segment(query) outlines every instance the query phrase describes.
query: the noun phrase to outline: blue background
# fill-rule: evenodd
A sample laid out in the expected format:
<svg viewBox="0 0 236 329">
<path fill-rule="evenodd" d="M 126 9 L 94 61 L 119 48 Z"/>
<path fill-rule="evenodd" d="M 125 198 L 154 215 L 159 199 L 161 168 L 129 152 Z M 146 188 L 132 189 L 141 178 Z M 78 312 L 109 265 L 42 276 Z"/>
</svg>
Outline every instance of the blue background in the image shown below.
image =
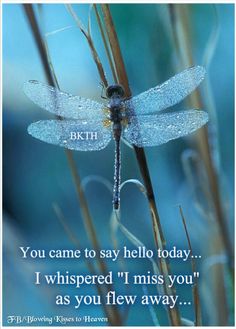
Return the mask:
<svg viewBox="0 0 236 329">
<path fill-rule="evenodd" d="M 37 287 L 33 285 L 34 272 L 38 270 L 48 273 L 62 269 L 83 273 L 87 272 L 84 262 L 76 260 L 68 261 L 22 260 L 18 246 L 30 246 L 35 249 L 45 249 L 74 248 L 53 210 L 53 203 L 59 205 L 70 227 L 78 238 L 82 249 L 90 246 L 85 232 L 76 193 L 63 149 L 37 141 L 27 134 L 27 126 L 34 121 L 53 117 L 36 106 L 22 93 L 23 82 L 31 79 L 46 81 L 36 46 L 21 5 L 6 3 L 3 7 L 3 124 L 4 262 L 3 274 L 4 282 L 4 322 L 8 315 L 17 314 L 47 315 L 61 313 L 71 317 L 79 313 L 71 307 L 57 308 L 54 304 L 54 297 L 61 292 L 75 294 L 75 289 L 66 287 Z M 174 244 L 179 248 L 188 248 L 178 209 L 179 203 L 183 207 L 195 254 L 202 254 L 204 261 L 198 263 L 201 275 L 200 282 L 202 286 L 201 298 L 204 306 L 203 319 L 205 325 L 216 324 L 214 314 L 217 310 L 217 304 L 209 305 L 203 290 L 211 275 L 210 270 L 201 272 L 210 254 L 209 236 L 214 234 L 215 224 L 206 220 L 195 199 L 192 187 L 186 179 L 181 157 L 183 151 L 195 149 L 196 133 L 190 137 L 179 139 L 158 147 L 145 149 L 161 221 L 169 250 Z M 118 35 L 133 96 L 162 82 L 177 73 L 174 65 L 178 60 L 170 30 L 167 5 L 119 5 L 110 6 Z M 217 114 L 219 146 L 216 151 L 220 159 L 219 174 L 222 192 L 222 201 L 233 240 L 234 157 L 234 5 L 217 5 L 219 37 L 207 75 L 211 86 Z M 100 101 L 101 89 L 99 78 L 85 38 L 79 30 L 64 5 L 58 4 L 42 5 L 41 28 L 45 34 L 68 26 L 67 30 L 47 36 L 50 53 L 61 90 Z M 147 201 L 134 185 L 128 185 L 121 191 L 121 221 L 128 229 L 149 248 L 154 249 L 152 226 Z M 110 220 L 112 210 L 111 193 L 102 185 L 92 181 L 86 190 L 87 199 L 102 248 L 112 248 Z M 209 42 L 209 37 L 216 24 L 213 5 L 199 5 L 190 5 L 191 41 L 195 65 L 202 65 L 204 52 Z M 113 142 L 107 148 L 99 152 L 74 152 L 80 178 L 97 175 L 113 183 Z M 122 145 L 122 180 L 133 178 L 142 181 L 134 153 L 127 145 Z M 136 305 L 131 307 L 126 325 L 154 325 L 149 309 Z M 94 15 L 92 13 L 92 33 L 95 45 L 104 66 L 108 79 L 112 82 L 111 75 Z M 137 260 L 124 264 L 131 273 L 144 272 L 152 269 L 149 261 Z M 191 266 L 175 260 L 171 262 L 174 273 L 191 273 Z M 88 5 L 75 5 L 75 10 L 86 27 L 88 18 Z M 89 306 L 80 308 L 80 314 L 102 315 L 102 308 Z M 191 287 L 177 287 L 182 300 L 191 300 Z M 127 246 L 134 247 L 122 232 L 118 232 L 119 247 Z M 168 324 L 165 311 L 158 307 L 157 314 L 160 324 Z M 193 309 L 186 307 L 181 307 L 183 317 L 193 320 Z M 131 287 L 132 294 L 142 294 L 142 287 Z M 96 293 L 95 289 L 88 287 L 82 289 L 82 293 Z M 109 267 L 117 271 L 120 265 L 108 263 Z M 207 82 L 203 82 L 201 88 L 204 95 Z M 118 291 L 122 292 L 122 287 L 117 284 Z M 150 291 L 154 294 L 156 290 L 152 287 Z M 183 102 L 180 107 L 188 108 Z"/>
</svg>

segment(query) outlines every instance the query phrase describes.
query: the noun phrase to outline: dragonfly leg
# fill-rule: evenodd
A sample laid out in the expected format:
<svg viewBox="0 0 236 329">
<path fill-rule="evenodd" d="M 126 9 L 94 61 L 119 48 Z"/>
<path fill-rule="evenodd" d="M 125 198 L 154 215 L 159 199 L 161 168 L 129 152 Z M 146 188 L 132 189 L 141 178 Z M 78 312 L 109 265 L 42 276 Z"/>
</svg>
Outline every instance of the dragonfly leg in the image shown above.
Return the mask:
<svg viewBox="0 0 236 329">
<path fill-rule="evenodd" d="M 107 101 L 107 97 L 103 95 L 105 95 L 104 91 L 105 87 L 105 86 L 103 82 L 98 83 L 100 84 L 102 88 L 101 91 L 101 97 L 102 99 L 106 99 Z"/>
</svg>

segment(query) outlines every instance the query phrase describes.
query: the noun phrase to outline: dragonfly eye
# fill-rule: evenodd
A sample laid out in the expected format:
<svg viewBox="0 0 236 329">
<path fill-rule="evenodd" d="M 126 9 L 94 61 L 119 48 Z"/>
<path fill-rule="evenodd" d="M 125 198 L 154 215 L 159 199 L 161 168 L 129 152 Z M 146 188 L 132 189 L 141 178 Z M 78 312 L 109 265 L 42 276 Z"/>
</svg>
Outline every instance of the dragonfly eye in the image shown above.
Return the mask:
<svg viewBox="0 0 236 329">
<path fill-rule="evenodd" d="M 124 95 L 124 90 L 122 86 L 123 85 L 115 84 L 117 85 L 112 85 L 107 88 L 106 90 L 106 94 L 108 98 L 110 98 L 114 95 L 119 95 L 117 96 L 123 97 Z"/>
</svg>

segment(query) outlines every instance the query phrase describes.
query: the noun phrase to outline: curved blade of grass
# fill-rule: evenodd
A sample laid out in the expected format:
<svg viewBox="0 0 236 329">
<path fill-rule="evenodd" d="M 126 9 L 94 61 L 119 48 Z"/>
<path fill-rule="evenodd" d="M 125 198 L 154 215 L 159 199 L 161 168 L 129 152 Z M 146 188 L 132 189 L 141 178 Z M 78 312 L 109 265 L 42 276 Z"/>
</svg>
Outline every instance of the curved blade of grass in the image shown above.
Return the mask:
<svg viewBox="0 0 236 329">
<path fill-rule="evenodd" d="M 121 191 L 123 187 L 128 184 L 132 184 L 136 185 L 137 189 L 138 187 L 140 191 L 146 196 L 147 196 L 147 192 L 145 187 L 139 180 L 135 179 L 130 179 L 125 181 L 120 185 L 120 189 Z"/>
<path fill-rule="evenodd" d="M 217 234 L 215 234 L 214 237 L 210 243 L 212 248 L 211 255 L 206 258 L 203 263 L 202 275 L 205 279 L 203 283 L 204 285 L 202 288 L 202 294 L 205 299 L 205 303 L 210 301 L 210 305 L 206 305 L 209 311 L 209 322 L 211 326 L 217 324 L 223 326 L 227 326 L 229 323 L 229 309 L 230 305 L 233 305 L 233 299 L 227 290 L 227 282 L 226 280 L 230 278 L 229 274 L 227 279 L 225 273 L 230 273 L 226 271 L 227 259 L 227 255 L 222 253 L 222 248 L 219 244 Z M 234 293 L 234 289 L 230 290 Z M 211 301 L 214 300 L 214 303 Z M 212 235 L 212 228 L 211 233 Z M 207 297 L 210 296 L 210 298 Z"/>
<path fill-rule="evenodd" d="M 153 306 L 153 305 L 148 304 L 148 308 L 152 318 L 154 326 L 155 326 L 159 327 L 160 325 L 160 323 L 158 319 L 157 315 Z M 146 285 L 143 285 L 142 287 L 144 295 L 149 295 L 148 289 Z"/>
<path fill-rule="evenodd" d="M 83 179 L 81 183 L 82 189 L 83 187 L 84 191 L 88 184 L 95 182 L 99 183 L 106 187 L 109 192 L 111 192 L 111 196 L 113 193 L 113 186 L 110 181 L 101 176 L 95 175 L 90 175 L 83 178 Z"/>
<path fill-rule="evenodd" d="M 117 248 L 118 244 L 117 242 L 116 235 L 119 225 L 116 217 L 119 216 L 119 212 L 113 210 L 110 221 L 111 230 L 111 234 L 114 246 Z M 146 190 L 143 184 L 139 181 L 135 179 L 129 179 L 131 180 L 127 180 L 121 184 L 120 189 L 121 190 L 127 184 L 134 184 L 146 197 Z"/>
<path fill-rule="evenodd" d="M 203 218 L 204 218 L 208 221 L 214 221 L 214 211 L 213 213 L 214 207 L 213 200 L 210 192 L 208 178 L 205 167 L 201 161 L 200 156 L 198 152 L 191 149 L 186 149 L 181 155 L 181 159 L 183 170 L 190 188 L 193 193 L 193 197 L 195 200 L 195 205 L 198 210 Z"/>
</svg>

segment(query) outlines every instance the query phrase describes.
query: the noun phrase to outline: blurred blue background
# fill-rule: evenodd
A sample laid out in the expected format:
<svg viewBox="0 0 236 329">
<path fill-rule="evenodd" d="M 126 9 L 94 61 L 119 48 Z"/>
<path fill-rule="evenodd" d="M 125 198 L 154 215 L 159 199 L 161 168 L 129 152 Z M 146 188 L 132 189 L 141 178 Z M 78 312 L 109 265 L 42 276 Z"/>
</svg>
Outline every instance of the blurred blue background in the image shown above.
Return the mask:
<svg viewBox="0 0 236 329">
<path fill-rule="evenodd" d="M 54 304 L 54 296 L 60 293 L 61 288 L 43 287 L 38 288 L 33 285 L 33 273 L 38 270 L 47 273 L 61 269 L 85 273 L 87 269 L 82 261 L 27 261 L 20 258 L 19 246 L 31 246 L 36 249 L 74 248 L 52 208 L 53 203 L 59 205 L 69 225 L 78 237 L 82 248 L 90 246 L 84 227 L 73 181 L 63 149 L 37 141 L 27 134 L 27 126 L 34 121 L 52 117 L 27 99 L 22 90 L 23 82 L 32 79 L 46 81 L 38 52 L 22 6 L 17 4 L 3 4 L 3 112 L 4 236 L 4 315 L 3 319 L 6 326 L 6 316 L 14 314 L 48 315 L 58 313 L 73 316 L 79 312 L 70 307 L 63 307 L 59 310 Z M 216 108 L 219 138 L 220 175 L 224 208 L 233 241 L 234 159 L 234 5 L 198 5 L 190 5 L 189 11 L 192 37 L 191 41 L 195 65 L 201 65 L 210 34 L 216 25 L 215 8 L 218 13 L 219 38 L 207 76 L 211 85 Z M 162 82 L 177 73 L 175 67 L 178 57 L 170 31 L 167 5 L 111 5 L 111 10 L 118 35 L 133 96 Z M 183 207 L 195 254 L 202 254 L 206 260 L 209 255 L 208 228 L 215 224 L 209 224 L 200 211 L 186 177 L 180 155 L 187 149 L 194 149 L 196 134 L 180 139 L 145 151 L 168 249 L 175 245 L 179 248 L 188 248 L 178 209 L 179 203 Z M 41 6 L 42 17 L 34 5 L 44 34 L 66 27 L 66 30 L 48 36 L 47 40 L 51 57 L 61 90 L 99 100 L 101 93 L 100 81 L 86 41 L 63 4 L 47 4 Z M 121 192 L 121 213 L 122 223 L 149 248 L 154 249 L 152 226 L 147 201 L 134 185 L 128 185 Z M 112 195 L 103 185 L 91 181 L 86 190 L 86 194 L 101 246 L 105 248 L 111 248 L 110 217 L 112 210 Z M 111 142 L 107 148 L 99 152 L 82 152 L 74 153 L 79 174 L 82 178 L 92 175 L 98 175 L 112 182 L 113 176 L 114 146 Z M 122 144 L 122 181 L 132 178 L 142 180 L 133 150 Z M 153 319 L 148 309 L 135 304 L 130 310 L 126 325 L 153 325 Z M 113 82 L 95 18 L 92 13 L 92 35 L 109 81 Z M 128 271 L 144 273 L 152 267 L 148 261 L 135 260 L 126 264 Z M 85 26 L 87 26 L 89 5 L 75 5 L 74 9 Z M 174 261 L 172 265 L 173 273 L 190 273 L 190 264 Z M 79 314 L 102 315 L 102 308 L 89 306 L 80 308 Z M 177 290 L 183 300 L 191 300 L 191 287 L 178 287 Z M 118 235 L 119 246 L 134 247 L 120 231 Z M 164 310 L 158 307 L 157 314 L 161 324 L 168 324 Z M 193 309 L 181 307 L 183 317 L 193 320 Z M 207 310 L 203 314 L 204 324 L 209 325 L 213 321 Z M 132 294 L 142 294 L 142 287 L 131 287 Z M 86 287 L 82 293 L 97 293 L 93 288 Z M 65 293 L 75 294 L 74 290 L 65 287 Z M 116 271 L 119 264 L 109 264 Z M 201 88 L 204 94 L 205 85 L 203 81 Z M 201 297 L 205 304 L 204 293 Z M 155 294 L 153 286 L 150 291 Z M 123 289 L 117 285 L 118 291 Z M 181 107 L 188 108 L 184 103 Z"/>
</svg>

